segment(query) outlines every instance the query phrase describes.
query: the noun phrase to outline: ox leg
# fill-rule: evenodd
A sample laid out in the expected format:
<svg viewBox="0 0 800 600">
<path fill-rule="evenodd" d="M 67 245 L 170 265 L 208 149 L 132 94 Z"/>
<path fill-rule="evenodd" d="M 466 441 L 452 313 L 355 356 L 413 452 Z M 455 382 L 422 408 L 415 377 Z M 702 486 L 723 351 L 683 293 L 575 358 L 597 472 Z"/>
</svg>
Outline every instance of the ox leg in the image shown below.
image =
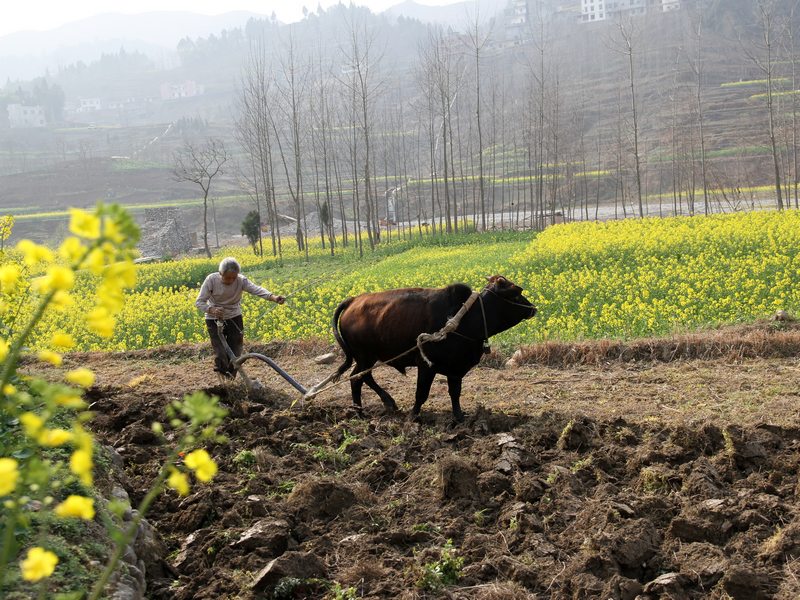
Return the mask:
<svg viewBox="0 0 800 600">
<path fill-rule="evenodd" d="M 418 420 L 422 406 L 429 396 L 430 390 L 435 377 L 435 372 L 427 367 L 419 366 L 418 371 L 415 398 L 415 403 L 410 416 L 411 420 Z"/>
<path fill-rule="evenodd" d="M 371 389 L 377 393 L 387 410 L 391 412 L 397 412 L 398 408 L 395 401 L 392 396 L 379 385 L 377 383 L 374 379 L 371 373 L 367 373 L 362 379 Z"/>
<path fill-rule="evenodd" d="M 460 397 L 462 389 L 462 377 L 449 375 L 447 378 L 448 384 L 448 389 L 451 400 L 453 418 L 455 422 L 462 422 L 464 419 L 464 414 L 460 406 Z"/>
<path fill-rule="evenodd" d="M 364 379 L 363 377 L 357 377 L 350 380 L 351 391 L 353 406 L 360 414 L 362 410 L 362 402 L 361 398 Z M 356 362 L 356 365 L 351 373 L 351 377 L 368 367 L 363 367 Z"/>
</svg>

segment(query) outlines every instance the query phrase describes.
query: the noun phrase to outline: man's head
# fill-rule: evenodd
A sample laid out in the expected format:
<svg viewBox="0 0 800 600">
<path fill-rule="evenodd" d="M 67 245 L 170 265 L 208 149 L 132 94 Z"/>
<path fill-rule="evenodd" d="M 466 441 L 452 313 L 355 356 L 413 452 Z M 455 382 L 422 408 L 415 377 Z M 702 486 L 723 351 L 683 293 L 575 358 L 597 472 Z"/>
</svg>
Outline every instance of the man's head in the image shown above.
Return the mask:
<svg viewBox="0 0 800 600">
<path fill-rule="evenodd" d="M 220 262 L 219 269 L 219 273 L 221 274 L 223 283 L 230 286 L 237 278 L 240 272 L 240 266 L 237 260 L 232 257 L 226 257 Z"/>
</svg>

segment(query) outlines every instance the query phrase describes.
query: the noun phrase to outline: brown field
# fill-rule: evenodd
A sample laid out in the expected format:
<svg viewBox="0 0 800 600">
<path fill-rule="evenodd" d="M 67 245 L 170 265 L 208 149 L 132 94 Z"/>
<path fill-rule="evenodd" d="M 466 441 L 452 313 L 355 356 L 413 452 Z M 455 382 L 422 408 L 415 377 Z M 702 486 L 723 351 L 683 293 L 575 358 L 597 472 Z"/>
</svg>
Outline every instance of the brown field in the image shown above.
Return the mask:
<svg viewBox="0 0 800 600">
<path fill-rule="evenodd" d="M 445 382 L 437 380 L 419 423 L 409 423 L 404 415 L 385 415 L 375 394 L 365 392 L 365 417 L 352 413 L 346 383 L 301 406 L 299 394 L 262 365 L 249 363 L 248 373 L 266 385 L 264 391 L 248 395 L 242 384 L 219 385 L 213 376 L 209 346 L 179 346 L 120 354 L 72 355 L 67 362 L 93 367 L 99 379 L 90 392 L 96 435 L 121 455 L 126 469 L 120 476 L 134 503 L 141 499 L 165 454 L 150 431 L 151 421 L 165 421 L 164 404 L 198 388 L 219 396 L 232 411 L 223 428 L 230 442 L 210 449 L 221 467 L 212 485 L 197 486 L 185 500 L 167 492 L 148 515 L 164 542 L 148 564 L 148 595 L 152 598 L 336 598 L 331 582 L 353 587 L 358 598 L 687 598 L 796 598 L 800 596 L 800 516 L 798 510 L 800 447 L 800 335 L 797 325 L 763 325 L 624 344 L 601 342 L 531 347 L 518 354 L 519 367 L 503 368 L 504 358 L 494 353 L 464 380 L 463 405 L 468 414 L 465 424 L 452 425 Z M 335 367 L 314 365 L 313 356 L 331 349 L 322 343 L 251 346 L 269 355 L 307 386 L 321 379 Z M 438 591 L 423 589 L 424 573 L 449 562 L 441 557 L 448 540 L 463 565 L 457 582 Z M 384 367 L 375 373 L 406 411 L 413 403 L 413 380 Z"/>
</svg>

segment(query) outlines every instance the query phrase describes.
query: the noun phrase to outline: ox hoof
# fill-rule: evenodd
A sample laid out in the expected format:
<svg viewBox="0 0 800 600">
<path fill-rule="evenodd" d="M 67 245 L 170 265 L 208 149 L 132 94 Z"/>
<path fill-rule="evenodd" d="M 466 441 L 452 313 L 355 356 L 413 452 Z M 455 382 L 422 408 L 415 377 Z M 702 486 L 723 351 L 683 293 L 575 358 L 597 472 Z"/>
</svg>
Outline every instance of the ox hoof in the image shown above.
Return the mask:
<svg viewBox="0 0 800 600">
<path fill-rule="evenodd" d="M 358 405 L 349 405 L 348 410 L 353 412 L 356 413 L 359 417 L 363 417 L 364 412 L 363 411 L 363 407 Z"/>
<path fill-rule="evenodd" d="M 464 412 L 453 413 L 453 422 L 457 424 L 460 424 L 464 422 L 466 416 Z"/>
<path fill-rule="evenodd" d="M 411 412 L 408 416 L 408 420 L 409 422 L 418 424 L 421 423 L 421 417 L 420 413 Z"/>
</svg>

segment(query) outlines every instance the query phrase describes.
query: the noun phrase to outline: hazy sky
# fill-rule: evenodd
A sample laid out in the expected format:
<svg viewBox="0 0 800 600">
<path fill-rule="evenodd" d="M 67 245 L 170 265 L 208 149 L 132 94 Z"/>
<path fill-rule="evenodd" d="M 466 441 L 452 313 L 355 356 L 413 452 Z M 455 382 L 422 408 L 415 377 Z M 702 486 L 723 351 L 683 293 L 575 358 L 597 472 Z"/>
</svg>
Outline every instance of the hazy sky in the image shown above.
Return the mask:
<svg viewBox="0 0 800 600">
<path fill-rule="evenodd" d="M 5 0 L 0 19 L 0 35 L 23 30 L 49 30 L 69 22 L 102 13 L 118 13 L 131 14 L 163 10 L 182 10 L 211 15 L 240 10 L 255 12 L 269 15 L 274 10 L 281 21 L 288 22 L 299 20 L 302 16 L 302 6 L 307 6 L 309 10 L 315 10 L 319 4 L 324 8 L 338 3 L 338 0 Z M 369 6 L 373 12 L 379 12 L 403 0 L 355 0 L 356 4 Z M 416 0 L 419 4 L 436 5 L 451 4 L 460 0 Z"/>
</svg>

